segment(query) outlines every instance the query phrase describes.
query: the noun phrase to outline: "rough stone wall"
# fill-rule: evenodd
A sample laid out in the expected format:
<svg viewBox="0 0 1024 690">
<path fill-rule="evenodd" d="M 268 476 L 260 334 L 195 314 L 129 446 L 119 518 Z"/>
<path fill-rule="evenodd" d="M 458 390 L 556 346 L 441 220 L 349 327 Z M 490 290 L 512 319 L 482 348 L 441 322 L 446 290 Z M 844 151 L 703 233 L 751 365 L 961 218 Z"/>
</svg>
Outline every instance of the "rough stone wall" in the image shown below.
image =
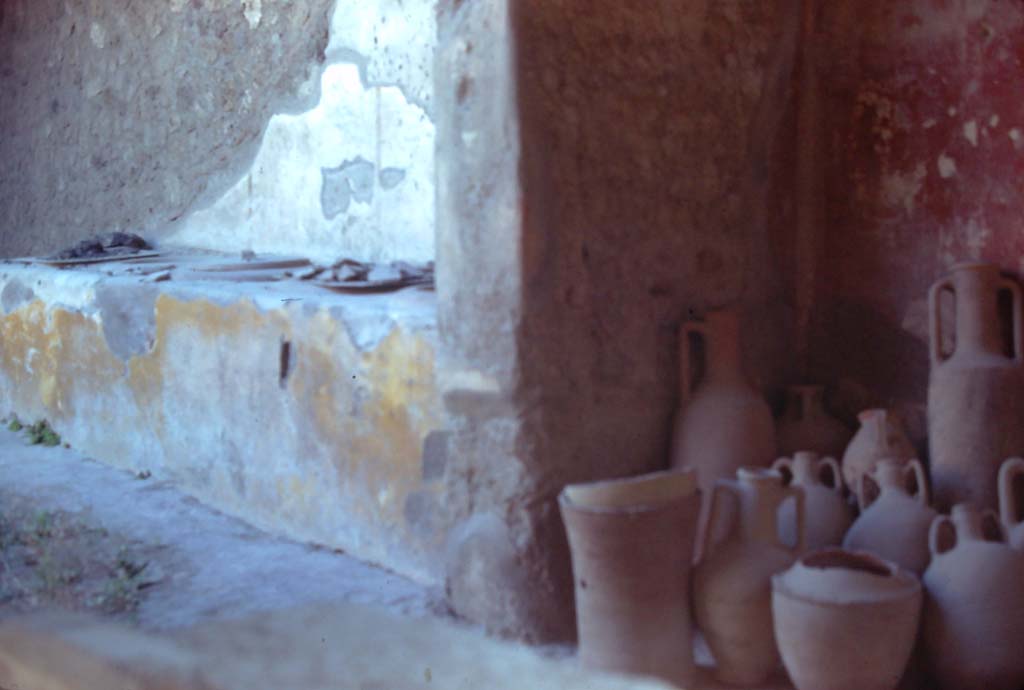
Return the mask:
<svg viewBox="0 0 1024 690">
<path fill-rule="evenodd" d="M 118 229 L 140 231 L 165 243 L 221 250 L 300 254 L 326 260 L 346 256 L 363 260 L 432 260 L 434 252 L 434 128 L 432 120 L 432 65 L 435 40 L 434 0 L 204 0 L 173 0 L 169 3 L 6 1 L 0 7 L 0 150 L 0 252 L 9 256 L 50 252 L 91 234 Z"/>
<path fill-rule="evenodd" d="M 450 468 L 451 497 L 460 482 L 478 486 L 464 505 L 449 560 L 449 586 L 456 608 L 504 632 L 548 639 L 573 635 L 571 576 L 556 496 L 566 482 L 632 474 L 665 466 L 678 377 L 676 329 L 681 320 L 720 306 L 739 305 L 747 315 L 750 368 L 766 384 L 782 383 L 789 367 L 785 330 L 791 310 L 779 266 L 791 249 L 776 248 L 793 205 L 776 201 L 792 190 L 792 178 L 774 175 L 775 154 L 791 112 L 790 83 L 795 47 L 790 3 L 694 2 L 643 4 L 603 1 L 478 0 L 444 4 L 437 94 L 447 133 L 439 137 L 439 259 L 479 256 L 506 250 L 500 267 L 485 261 L 480 277 L 519 270 L 522 280 L 450 284 L 451 299 L 512 318 L 513 331 L 458 322 L 455 349 L 476 373 L 461 379 L 487 405 L 457 406 L 451 393 L 445 398 L 462 461 Z M 512 349 L 516 367 L 501 380 L 487 348 Z M 513 89 L 514 103 L 494 94 Z M 473 228 L 451 241 L 459 226 Z M 497 190 L 509 203 L 492 203 Z"/>
<path fill-rule="evenodd" d="M 160 231 L 196 206 L 211 202 L 240 176 L 255 154 L 267 120 L 273 112 L 304 110 L 317 100 L 318 77 L 327 44 L 331 0 L 171 0 L 166 3 L 111 1 L 3 0 L 0 7 L 0 247 L 4 255 L 26 255 L 54 250 L 92 233 L 117 229 Z"/>
<path fill-rule="evenodd" d="M 929 285 L 957 260 L 978 259 L 993 261 L 1013 275 L 1023 272 L 1024 236 L 1020 228 L 1024 194 L 1019 181 L 1024 170 L 1024 104 L 1018 96 L 1024 40 L 1024 11 L 1019 4 L 984 0 L 967 3 L 881 3 L 847 0 L 823 5 L 818 31 L 826 154 L 822 169 L 827 217 L 824 229 L 811 349 L 812 367 L 820 378 L 840 384 L 838 401 L 848 415 L 867 405 L 893 405 L 902 410 L 919 445 L 924 451 L 924 402 L 928 372 L 926 295 Z"/>
</svg>

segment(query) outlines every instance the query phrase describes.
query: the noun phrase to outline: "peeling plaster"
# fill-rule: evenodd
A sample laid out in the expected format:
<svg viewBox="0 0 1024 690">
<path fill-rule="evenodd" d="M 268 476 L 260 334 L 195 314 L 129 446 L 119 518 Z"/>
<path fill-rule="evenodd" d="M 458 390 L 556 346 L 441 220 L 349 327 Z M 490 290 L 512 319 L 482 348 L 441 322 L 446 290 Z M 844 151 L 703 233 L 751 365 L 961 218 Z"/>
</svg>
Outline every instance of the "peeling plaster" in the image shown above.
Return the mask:
<svg viewBox="0 0 1024 690">
<path fill-rule="evenodd" d="M 969 141 L 972 146 L 977 147 L 978 143 L 978 125 L 975 120 L 971 120 L 963 125 L 963 129 L 964 137 Z"/>
<path fill-rule="evenodd" d="M 957 174 L 957 170 L 956 161 L 952 158 L 944 154 L 940 154 L 937 160 L 937 168 L 941 177 L 944 179 L 950 178 Z"/>
<path fill-rule="evenodd" d="M 906 173 L 890 173 L 883 176 L 882 187 L 885 202 L 888 206 L 897 207 L 902 207 L 907 215 L 911 215 L 915 209 L 915 199 L 922 189 L 927 175 L 926 167 L 922 162 L 913 171 Z"/>
<path fill-rule="evenodd" d="M 338 3 L 333 17 L 325 68 L 321 76 L 320 101 L 313 109 L 294 115 L 275 115 L 267 126 L 257 156 L 247 174 L 215 203 L 188 216 L 166 240 L 167 245 L 219 249 L 249 249 L 262 253 L 300 253 L 325 262 L 343 257 L 373 261 L 407 260 L 426 261 L 434 259 L 434 124 L 429 116 L 435 31 L 434 4 L 427 0 L 399 3 L 387 0 L 356 4 Z"/>
</svg>

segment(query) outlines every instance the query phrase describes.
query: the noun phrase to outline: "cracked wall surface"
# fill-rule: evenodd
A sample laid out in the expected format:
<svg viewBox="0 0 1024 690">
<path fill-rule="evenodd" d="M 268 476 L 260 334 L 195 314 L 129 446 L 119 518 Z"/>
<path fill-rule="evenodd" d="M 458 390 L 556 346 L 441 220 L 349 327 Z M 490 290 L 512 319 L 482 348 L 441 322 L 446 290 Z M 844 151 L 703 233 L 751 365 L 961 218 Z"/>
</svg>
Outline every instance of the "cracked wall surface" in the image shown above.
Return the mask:
<svg viewBox="0 0 1024 690">
<path fill-rule="evenodd" d="M 321 259 L 433 259 L 433 184 L 432 57 L 435 21 L 433 0 L 322 0 L 300 3 L 283 0 L 174 0 L 166 5 L 117 2 L 68 3 L 13 0 L 0 8 L 0 90 L 12 97 L 0 99 L 0 151 L 6 164 L 0 172 L 0 252 L 10 256 L 53 251 L 91 234 L 115 230 L 139 231 L 164 243 L 222 250 L 301 254 Z"/>
</svg>

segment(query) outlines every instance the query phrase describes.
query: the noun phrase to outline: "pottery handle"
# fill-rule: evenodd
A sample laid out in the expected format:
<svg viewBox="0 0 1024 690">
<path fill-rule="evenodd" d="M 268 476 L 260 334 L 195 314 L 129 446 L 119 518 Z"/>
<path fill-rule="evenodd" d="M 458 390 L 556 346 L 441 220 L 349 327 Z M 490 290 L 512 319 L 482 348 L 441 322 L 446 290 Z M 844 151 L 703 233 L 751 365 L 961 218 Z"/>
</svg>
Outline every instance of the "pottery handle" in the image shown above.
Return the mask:
<svg viewBox="0 0 1024 690">
<path fill-rule="evenodd" d="M 942 328 L 940 310 L 940 302 L 941 292 L 946 289 L 955 294 L 954 284 L 949 278 L 945 278 L 932 285 L 929 291 L 928 301 L 929 305 L 930 337 L 930 352 L 932 365 L 937 366 L 949 358 L 942 353 Z"/>
<path fill-rule="evenodd" d="M 706 330 L 702 323 L 689 321 L 682 324 L 679 330 L 679 360 L 680 408 L 688 402 L 692 392 L 692 383 L 690 374 L 691 364 L 690 334 L 696 334 L 704 338 Z"/>
<path fill-rule="evenodd" d="M 1004 543 L 1006 540 L 1006 534 L 1004 526 L 995 511 L 991 509 L 985 509 L 981 515 L 980 524 L 981 538 L 985 541 L 996 543 Z"/>
<path fill-rule="evenodd" d="M 1024 458 L 1018 457 L 1013 457 L 1006 460 L 1001 466 L 998 479 L 999 500 L 1000 514 L 1003 524 L 1008 528 L 1013 526 L 1022 521 L 1021 506 L 1016 505 L 1016 498 L 1014 490 L 1014 484 L 1018 476 L 1024 475 Z"/>
<path fill-rule="evenodd" d="M 1021 289 L 1020 285 L 1014 279 L 1004 278 L 1001 282 L 1000 287 L 1010 293 L 1012 298 L 1013 349 L 1013 360 L 1019 364 L 1024 362 L 1024 326 L 1022 323 L 1022 308 L 1024 308 Z"/>
<path fill-rule="evenodd" d="M 930 494 L 927 483 L 926 475 L 922 465 L 918 459 L 911 459 L 904 468 L 904 476 L 911 473 L 914 475 L 917 488 L 917 492 L 913 495 L 922 505 L 927 507 L 930 502 Z"/>
<path fill-rule="evenodd" d="M 865 472 L 860 475 L 857 482 L 856 492 L 857 503 L 860 511 L 864 512 L 877 498 L 880 493 L 881 489 L 878 483 L 869 472 Z M 868 494 L 869 481 L 872 489 L 871 495 Z"/>
<path fill-rule="evenodd" d="M 788 476 L 790 483 L 793 479 L 793 461 L 791 457 L 778 457 L 771 466 L 771 469 L 778 472 L 784 476 Z"/>
<path fill-rule="evenodd" d="M 819 468 L 823 466 L 829 469 L 833 477 L 833 485 L 832 489 L 841 496 L 844 492 L 844 487 L 841 469 L 835 457 L 828 456 L 823 458 L 819 462 Z M 819 476 L 820 478 L 820 469 Z"/>
<path fill-rule="evenodd" d="M 803 487 L 797 486 L 787 488 L 786 492 L 787 496 L 792 496 L 796 502 L 795 525 L 797 537 L 796 544 L 792 546 L 786 544 L 776 536 L 779 545 L 783 548 L 789 550 L 798 555 L 803 553 L 806 549 L 805 501 L 806 497 Z"/>
<path fill-rule="evenodd" d="M 728 483 L 721 480 L 714 485 L 710 497 L 710 506 L 708 520 L 704 527 L 704 531 L 699 541 L 704 544 L 703 551 L 703 559 L 708 557 L 717 543 L 711 541 L 712 535 L 722 535 L 722 539 L 726 539 L 730 536 L 735 523 L 727 530 L 718 528 L 722 518 L 722 494 L 730 495 L 737 505 L 742 501 L 738 490 Z"/>
<path fill-rule="evenodd" d="M 949 516 L 945 515 L 937 515 L 932 522 L 929 531 L 929 548 L 933 558 L 954 549 L 959 539 L 955 524 Z"/>
</svg>

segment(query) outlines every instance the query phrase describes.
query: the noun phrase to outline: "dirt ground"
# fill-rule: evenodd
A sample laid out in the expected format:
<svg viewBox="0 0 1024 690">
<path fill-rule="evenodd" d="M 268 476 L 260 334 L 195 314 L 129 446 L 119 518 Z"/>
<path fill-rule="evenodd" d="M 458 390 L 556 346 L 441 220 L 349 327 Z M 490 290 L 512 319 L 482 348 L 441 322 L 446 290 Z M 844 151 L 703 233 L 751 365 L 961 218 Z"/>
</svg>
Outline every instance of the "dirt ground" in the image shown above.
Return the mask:
<svg viewBox="0 0 1024 690">
<path fill-rule="evenodd" d="M 0 619 L 45 608 L 100 613 L 116 619 L 132 620 L 141 601 L 153 587 L 159 587 L 164 578 L 159 560 L 168 547 L 157 544 L 145 544 L 96 526 L 87 513 L 74 514 L 58 510 L 39 510 L 24 498 L 0 491 Z"/>
<path fill-rule="evenodd" d="M 59 429 L 26 419 L 13 426 L 11 417 L 0 428 L 0 619 L 48 607 L 88 611 L 154 631 L 182 630 L 211 620 L 240 619 L 259 613 L 330 602 L 349 602 L 381 607 L 406 616 L 448 616 L 439 587 L 417 583 L 327 547 L 298 542 L 269 533 L 209 507 L 178 489 L 173 479 L 156 472 L 132 472 L 103 465 L 66 446 Z"/>
</svg>

